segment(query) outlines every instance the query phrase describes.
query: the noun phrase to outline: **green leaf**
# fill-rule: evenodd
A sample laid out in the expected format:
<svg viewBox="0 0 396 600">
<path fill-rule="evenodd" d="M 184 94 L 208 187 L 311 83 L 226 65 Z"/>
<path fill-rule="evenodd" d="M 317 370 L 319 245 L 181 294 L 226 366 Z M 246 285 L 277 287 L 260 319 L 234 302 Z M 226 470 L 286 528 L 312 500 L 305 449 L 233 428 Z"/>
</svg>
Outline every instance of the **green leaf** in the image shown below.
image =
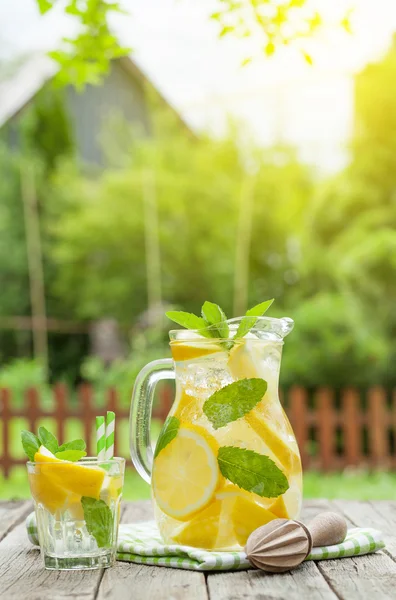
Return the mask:
<svg viewBox="0 0 396 600">
<path fill-rule="evenodd" d="M 46 13 L 52 8 L 53 8 L 54 1 L 44 0 L 36 0 L 39 10 L 42 15 Z"/>
<path fill-rule="evenodd" d="M 40 426 L 38 430 L 38 436 L 41 442 L 41 444 L 45 446 L 48 450 L 54 454 L 58 452 L 59 448 L 58 441 L 56 437 L 49 431 L 44 427 Z"/>
<path fill-rule="evenodd" d="M 86 444 L 84 440 L 80 439 L 76 439 L 69 442 L 67 442 L 63 444 L 58 448 L 58 452 L 60 452 L 72 450 L 77 450 L 81 451 L 86 449 Z"/>
<path fill-rule="evenodd" d="M 257 321 L 257 317 L 262 316 L 270 307 L 274 301 L 274 299 L 270 299 L 255 306 L 250 309 L 246 312 L 246 316 L 242 319 L 239 325 L 236 333 L 234 339 L 241 338 L 243 337 L 253 328 Z"/>
<path fill-rule="evenodd" d="M 202 305 L 202 316 L 208 326 L 215 326 L 211 328 L 211 332 L 218 334 L 218 337 L 225 338 L 229 337 L 229 330 L 228 323 L 226 323 L 227 318 L 223 310 L 217 304 L 207 301 Z"/>
<path fill-rule="evenodd" d="M 289 487 L 286 476 L 268 456 L 259 454 L 251 450 L 229 446 L 219 448 L 218 456 L 218 462 L 221 473 L 227 479 L 244 490 L 254 493 L 262 497 L 270 498 L 274 498 L 285 493 Z"/>
<path fill-rule="evenodd" d="M 194 314 L 182 311 L 169 311 L 165 313 L 169 319 L 182 326 L 188 329 L 198 329 L 198 330 L 206 328 L 206 324 L 204 319 L 195 315 Z"/>
<path fill-rule="evenodd" d="M 40 441 L 36 435 L 26 430 L 21 430 L 21 440 L 24 451 L 28 457 L 30 461 L 34 461 L 35 454 L 39 449 L 41 445 Z"/>
<path fill-rule="evenodd" d="M 155 459 L 163 448 L 164 449 L 176 436 L 178 432 L 180 425 L 180 420 L 176 417 L 172 416 L 167 418 L 162 429 L 157 442 L 154 455 Z"/>
<path fill-rule="evenodd" d="M 65 460 L 75 462 L 86 456 L 87 454 L 85 451 L 81 450 L 63 450 L 65 451 L 60 451 L 55 453 L 56 458 L 57 458 L 61 460 Z"/>
<path fill-rule="evenodd" d="M 246 316 L 254 316 L 258 317 L 264 315 L 265 313 L 270 307 L 273 303 L 275 299 L 272 299 L 265 301 L 253 307 L 246 312 Z"/>
<path fill-rule="evenodd" d="M 81 499 L 87 530 L 95 539 L 99 548 L 110 546 L 112 542 L 113 532 L 113 518 L 111 510 L 103 500 L 99 500 L 89 497 L 83 496 Z"/>
<path fill-rule="evenodd" d="M 203 411 L 216 430 L 242 417 L 249 412 L 260 402 L 267 390 L 267 382 L 259 378 L 237 380 L 212 394 L 205 402 L 203 406 Z"/>
</svg>

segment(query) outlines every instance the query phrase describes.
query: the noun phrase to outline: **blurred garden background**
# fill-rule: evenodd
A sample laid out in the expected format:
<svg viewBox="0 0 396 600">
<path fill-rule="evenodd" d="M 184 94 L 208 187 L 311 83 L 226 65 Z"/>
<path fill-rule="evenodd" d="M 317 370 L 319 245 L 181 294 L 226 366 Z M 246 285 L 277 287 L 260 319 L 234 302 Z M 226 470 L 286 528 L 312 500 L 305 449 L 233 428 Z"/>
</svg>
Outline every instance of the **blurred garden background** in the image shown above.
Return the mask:
<svg viewBox="0 0 396 600">
<path fill-rule="evenodd" d="M 81 386 L 88 384 L 95 408 L 104 406 L 109 388 L 116 388 L 118 406 L 127 411 L 135 376 L 147 362 L 169 355 L 165 311 L 172 308 L 196 312 L 207 298 L 221 305 L 229 317 L 243 314 L 250 305 L 275 297 L 270 315 L 293 317 L 296 326 L 284 349 L 280 386 L 285 396 L 293 389 L 304 390 L 307 410 L 314 410 L 322 389 L 331 390 L 332 411 L 342 410 L 346 391 L 356 393 L 350 418 L 363 421 L 354 464 L 341 460 L 333 473 L 322 474 L 320 460 L 305 476 L 305 495 L 347 498 L 393 498 L 396 480 L 396 369 L 396 36 L 396 9 L 391 1 L 368 2 L 246 1 L 205 0 L 199 7 L 191 0 L 142 3 L 124 0 L 121 14 L 103 0 L 59 2 L 20 0 L 0 7 L 0 385 L 9 394 L 7 408 L 21 413 L 10 421 L 0 403 L 0 497 L 26 497 L 28 492 L 24 468 L 15 465 L 5 478 L 1 468 L 5 453 L 20 460 L 19 431 L 30 424 L 23 416 L 27 390 L 34 390 L 42 411 L 56 411 L 53 387 L 62 383 L 70 410 L 78 410 Z M 334 454 L 342 458 L 350 441 L 339 414 L 332 429 Z M 320 455 L 321 438 L 311 418 L 305 432 L 307 457 Z M 130 468 L 126 489 L 127 498 L 148 497 L 148 488 Z M 128 428 L 125 420 L 119 428 L 119 449 L 128 456 Z M 83 426 L 75 416 L 66 423 L 66 433 L 80 434 Z M 258 11 L 260 19 L 250 22 L 242 9 Z M 51 426 L 54 422 L 48 417 L 35 421 Z M 371 415 L 379 427 L 371 434 Z M 64 50 L 63 34 L 72 39 Z"/>
</svg>

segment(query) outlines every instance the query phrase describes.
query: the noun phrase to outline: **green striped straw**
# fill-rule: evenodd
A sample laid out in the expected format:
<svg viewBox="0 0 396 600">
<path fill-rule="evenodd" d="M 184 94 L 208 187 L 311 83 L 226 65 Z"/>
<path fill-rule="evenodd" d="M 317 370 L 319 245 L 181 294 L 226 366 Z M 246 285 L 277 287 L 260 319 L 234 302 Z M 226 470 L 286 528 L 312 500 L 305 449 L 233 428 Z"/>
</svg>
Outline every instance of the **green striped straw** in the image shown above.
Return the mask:
<svg viewBox="0 0 396 600">
<path fill-rule="evenodd" d="M 97 450 L 97 454 L 98 460 L 102 461 L 105 460 L 106 440 L 105 420 L 104 416 L 96 416 L 96 432 Z"/>
<path fill-rule="evenodd" d="M 114 450 L 115 428 L 115 413 L 112 411 L 107 411 L 106 420 L 106 440 L 105 447 L 106 445 L 105 459 L 108 460 L 114 458 Z"/>
</svg>

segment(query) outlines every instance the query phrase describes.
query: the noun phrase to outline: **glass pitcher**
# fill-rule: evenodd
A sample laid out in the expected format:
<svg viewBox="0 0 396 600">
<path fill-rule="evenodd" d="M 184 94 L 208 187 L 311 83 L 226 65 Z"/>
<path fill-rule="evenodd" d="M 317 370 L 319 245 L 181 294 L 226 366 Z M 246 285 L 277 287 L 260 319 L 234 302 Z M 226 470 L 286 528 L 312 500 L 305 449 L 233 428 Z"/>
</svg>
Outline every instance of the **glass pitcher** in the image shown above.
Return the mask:
<svg viewBox="0 0 396 600">
<path fill-rule="evenodd" d="M 260 316 L 244 338 L 233 339 L 241 319 L 228 320 L 230 339 L 203 337 L 198 330 L 174 330 L 170 332 L 172 359 L 157 360 L 146 365 L 137 377 L 132 398 L 130 425 L 130 446 L 133 463 L 142 477 L 151 484 L 156 520 L 165 543 L 186 545 L 211 550 L 241 550 L 253 530 L 275 518 L 297 518 L 300 512 L 302 495 L 302 472 L 299 451 L 292 429 L 279 401 L 278 384 L 283 338 L 293 329 L 293 321 L 287 318 L 277 319 Z M 175 400 L 153 451 L 150 440 L 151 409 L 156 385 L 162 379 L 176 379 Z M 211 335 L 208 327 L 204 336 Z"/>
</svg>

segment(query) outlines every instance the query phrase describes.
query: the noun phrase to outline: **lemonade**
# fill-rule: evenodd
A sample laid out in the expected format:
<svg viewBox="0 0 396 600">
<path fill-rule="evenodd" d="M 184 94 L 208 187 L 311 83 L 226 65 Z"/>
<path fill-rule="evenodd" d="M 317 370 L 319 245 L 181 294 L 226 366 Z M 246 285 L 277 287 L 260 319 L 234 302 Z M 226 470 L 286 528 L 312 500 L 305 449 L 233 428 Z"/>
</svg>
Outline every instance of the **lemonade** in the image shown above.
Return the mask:
<svg viewBox="0 0 396 600">
<path fill-rule="evenodd" d="M 103 568 L 115 564 L 117 537 L 123 483 L 125 460 L 120 458 L 112 458 L 105 460 L 86 456 L 84 440 L 75 440 L 59 446 L 55 436 L 41 426 L 37 435 L 26 431 L 22 431 L 22 442 L 24 449 L 30 460 L 27 464 L 29 485 L 34 501 L 38 536 L 45 567 L 49 569 L 86 569 Z"/>
<path fill-rule="evenodd" d="M 302 475 L 299 451 L 289 422 L 281 406 L 278 395 L 278 383 L 282 343 L 281 337 L 264 328 L 251 331 L 247 336 L 230 344 L 223 340 L 204 339 L 192 332 L 178 331 L 171 332 L 171 349 L 175 364 L 176 398 L 155 449 L 152 477 L 152 487 L 156 519 L 165 542 L 216 550 L 237 550 L 244 546 L 250 533 L 258 527 L 275 518 L 297 518 L 300 512 L 302 492 Z"/>
<path fill-rule="evenodd" d="M 214 303 L 205 302 L 200 316 L 181 311 L 169 311 L 166 316 L 186 329 L 170 331 L 172 359 L 157 360 L 147 365 L 136 378 L 131 407 L 131 456 L 136 468 L 145 480 L 151 483 L 156 521 L 165 544 L 178 544 L 211 550 L 241 550 L 253 530 L 277 518 L 297 518 L 300 512 L 302 496 L 302 472 L 299 451 L 292 429 L 279 401 L 278 386 L 283 339 L 293 329 L 293 321 L 287 318 L 277 319 L 262 316 L 273 303 L 269 300 L 250 309 L 245 316 L 228 320 L 222 309 Z M 152 453 L 150 441 L 150 419 L 155 387 L 160 379 L 175 379 L 176 387 L 175 400 Z"/>
</svg>

